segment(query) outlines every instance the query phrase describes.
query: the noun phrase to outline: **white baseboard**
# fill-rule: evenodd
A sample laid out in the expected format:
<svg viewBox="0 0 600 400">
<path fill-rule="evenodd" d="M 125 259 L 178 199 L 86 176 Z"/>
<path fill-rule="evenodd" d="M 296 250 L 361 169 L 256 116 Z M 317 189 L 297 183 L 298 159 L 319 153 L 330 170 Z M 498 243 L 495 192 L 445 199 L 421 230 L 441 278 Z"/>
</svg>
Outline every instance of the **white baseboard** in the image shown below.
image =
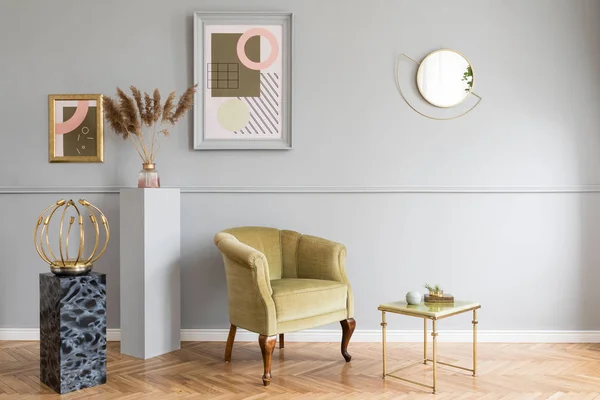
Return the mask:
<svg viewBox="0 0 600 400">
<path fill-rule="evenodd" d="M 478 342 L 501 343 L 600 343 L 600 331 L 536 331 L 514 330 L 478 330 Z M 284 338 L 288 342 L 336 342 L 341 340 L 341 330 L 320 330 L 316 329 L 298 332 L 286 333 Z M 181 329 L 181 341 L 226 341 L 228 333 L 228 329 Z M 387 342 L 423 342 L 423 330 L 392 330 L 388 329 L 386 333 Z M 438 338 L 439 342 L 450 342 L 459 343 L 472 341 L 472 330 L 440 330 Z M 381 330 L 356 330 L 352 337 L 352 342 L 381 342 Z M 244 330 L 238 330 L 236 334 L 236 341 L 257 341 L 257 334 Z"/>
<path fill-rule="evenodd" d="M 0 341 L 39 341 L 39 328 L 0 328 Z M 120 341 L 120 329 L 107 329 L 107 341 Z"/>
<path fill-rule="evenodd" d="M 576 331 L 544 330 L 540 331 L 526 330 L 478 330 L 478 342 L 499 343 L 600 343 L 600 331 Z M 338 342 L 341 338 L 341 330 L 320 330 L 316 329 L 285 334 L 286 342 Z M 228 329 L 181 329 L 181 341 L 226 341 L 228 333 Z M 39 341 L 39 330 L 35 328 L 0 328 L 0 340 Z M 391 330 L 387 329 L 387 338 L 388 342 L 422 342 L 424 333 L 420 330 Z M 472 330 L 440 330 L 438 338 L 439 342 L 451 342 L 458 343 L 472 341 Z M 381 330 L 356 330 L 352 338 L 352 342 L 381 342 Z M 257 334 L 239 328 L 236 335 L 236 342 L 257 341 Z M 107 341 L 120 341 L 120 329 L 107 329 Z"/>
<path fill-rule="evenodd" d="M 35 328 L 24 328 L 20 329 L 16 328 L 0 328 L 0 340 L 11 341 L 13 340 L 18 341 L 35 341 L 39 340 L 39 329 Z"/>
</svg>

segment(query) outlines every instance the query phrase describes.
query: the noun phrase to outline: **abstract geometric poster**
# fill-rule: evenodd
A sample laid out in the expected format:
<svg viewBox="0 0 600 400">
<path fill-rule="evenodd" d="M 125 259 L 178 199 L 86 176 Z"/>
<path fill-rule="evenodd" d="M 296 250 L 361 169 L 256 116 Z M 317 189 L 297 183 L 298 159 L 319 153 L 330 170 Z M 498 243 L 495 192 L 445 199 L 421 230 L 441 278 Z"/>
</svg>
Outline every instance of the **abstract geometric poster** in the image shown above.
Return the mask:
<svg viewBox="0 0 600 400">
<path fill-rule="evenodd" d="M 102 108 L 101 95 L 49 95 L 49 102 L 49 161 L 54 162 L 102 162 L 103 155 Z"/>
<path fill-rule="evenodd" d="M 285 139 L 287 126 L 287 105 L 285 57 L 289 49 L 285 48 L 284 24 L 205 24 L 199 37 L 203 43 L 197 43 L 197 51 L 202 51 L 202 65 L 196 65 L 197 71 L 202 68 L 201 79 L 196 80 L 202 91 L 202 100 L 201 121 L 197 121 L 203 131 L 202 144 L 225 143 L 221 148 L 229 148 L 227 143 L 240 142 L 281 142 Z"/>
</svg>

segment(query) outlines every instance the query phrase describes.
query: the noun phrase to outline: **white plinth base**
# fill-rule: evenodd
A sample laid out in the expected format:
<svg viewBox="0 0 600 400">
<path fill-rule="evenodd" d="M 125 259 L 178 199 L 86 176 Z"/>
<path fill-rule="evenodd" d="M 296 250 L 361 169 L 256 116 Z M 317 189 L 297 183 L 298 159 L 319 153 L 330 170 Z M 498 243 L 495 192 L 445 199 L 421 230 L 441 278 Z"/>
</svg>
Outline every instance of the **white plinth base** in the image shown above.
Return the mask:
<svg viewBox="0 0 600 400">
<path fill-rule="evenodd" d="M 181 313 L 180 308 L 180 189 L 121 189 L 120 194 L 120 303 L 121 353 L 144 359 L 150 358 L 176 350 L 180 348 Z"/>
</svg>

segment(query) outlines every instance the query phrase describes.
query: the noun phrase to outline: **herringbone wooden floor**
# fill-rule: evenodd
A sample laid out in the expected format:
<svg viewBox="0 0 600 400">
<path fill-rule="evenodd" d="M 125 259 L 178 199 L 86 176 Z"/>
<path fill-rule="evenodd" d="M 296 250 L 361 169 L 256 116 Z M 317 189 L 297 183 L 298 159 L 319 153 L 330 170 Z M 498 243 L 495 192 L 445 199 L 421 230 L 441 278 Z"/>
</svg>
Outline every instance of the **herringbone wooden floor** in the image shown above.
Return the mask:
<svg viewBox="0 0 600 400">
<path fill-rule="evenodd" d="M 478 361 L 479 375 L 476 379 L 462 371 L 440 366 L 438 370 L 438 395 L 432 396 L 426 389 L 389 378 L 384 381 L 381 377 L 381 348 L 379 343 L 351 343 L 349 349 L 353 357 L 352 363 L 345 363 L 339 352 L 339 343 L 287 343 L 284 350 L 275 350 L 273 365 L 273 378 L 270 387 L 261 386 L 262 361 L 258 343 L 235 343 L 231 364 L 223 363 L 224 342 L 184 342 L 181 350 L 167 355 L 143 361 L 119 354 L 119 342 L 110 342 L 108 356 L 108 384 L 61 396 L 55 394 L 39 381 L 39 342 L 0 342 L 0 399 L 185 399 L 328 399 L 434 399 L 438 400 L 457 399 L 524 399 L 600 399 L 600 344 L 480 344 Z M 421 357 L 422 346 L 417 344 L 390 343 L 388 361 L 391 368 Z M 471 346 L 467 344 L 440 343 L 439 360 L 460 363 L 469 367 Z M 430 367 L 419 365 L 406 370 L 408 378 L 429 381 Z"/>
</svg>

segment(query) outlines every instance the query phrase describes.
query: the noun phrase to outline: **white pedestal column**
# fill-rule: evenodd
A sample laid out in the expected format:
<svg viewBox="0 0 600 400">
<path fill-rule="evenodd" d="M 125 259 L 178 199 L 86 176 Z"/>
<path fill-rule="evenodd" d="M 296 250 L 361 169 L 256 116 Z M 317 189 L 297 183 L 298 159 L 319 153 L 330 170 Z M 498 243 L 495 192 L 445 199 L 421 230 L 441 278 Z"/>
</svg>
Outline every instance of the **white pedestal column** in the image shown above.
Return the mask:
<svg viewBox="0 0 600 400">
<path fill-rule="evenodd" d="M 144 359 L 153 357 L 179 349 L 181 324 L 180 307 L 180 189 L 141 189 L 133 188 L 120 190 L 120 313 L 121 353 Z"/>
</svg>

